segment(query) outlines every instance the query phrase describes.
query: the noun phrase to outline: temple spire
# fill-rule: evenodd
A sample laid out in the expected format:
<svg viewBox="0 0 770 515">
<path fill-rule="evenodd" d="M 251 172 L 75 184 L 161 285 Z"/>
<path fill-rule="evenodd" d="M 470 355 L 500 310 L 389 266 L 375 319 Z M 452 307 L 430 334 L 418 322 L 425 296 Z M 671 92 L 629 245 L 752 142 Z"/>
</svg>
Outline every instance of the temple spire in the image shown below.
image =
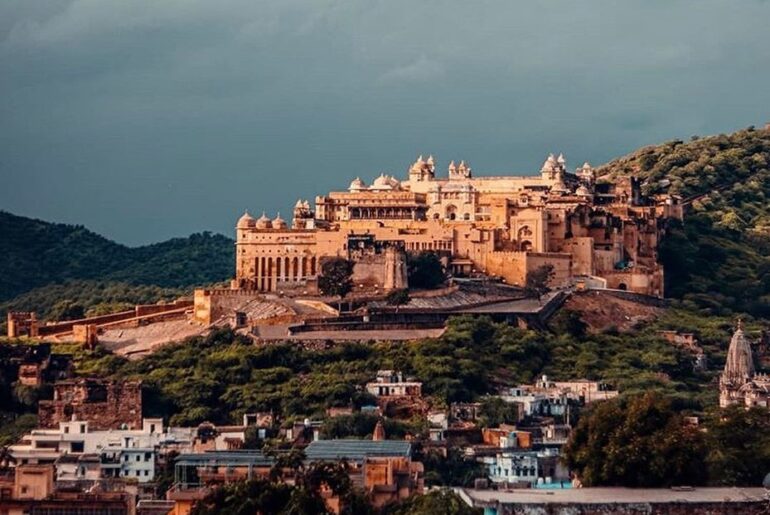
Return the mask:
<svg viewBox="0 0 770 515">
<path fill-rule="evenodd" d="M 381 420 L 378 420 L 373 432 L 372 441 L 381 441 L 385 440 L 385 432 L 384 427 Z"/>
<path fill-rule="evenodd" d="M 748 382 L 754 376 L 755 372 L 751 348 L 745 337 L 743 329 L 743 321 L 738 319 L 735 332 L 732 337 L 728 351 L 725 367 L 722 376 L 722 381 L 740 384 Z"/>
</svg>

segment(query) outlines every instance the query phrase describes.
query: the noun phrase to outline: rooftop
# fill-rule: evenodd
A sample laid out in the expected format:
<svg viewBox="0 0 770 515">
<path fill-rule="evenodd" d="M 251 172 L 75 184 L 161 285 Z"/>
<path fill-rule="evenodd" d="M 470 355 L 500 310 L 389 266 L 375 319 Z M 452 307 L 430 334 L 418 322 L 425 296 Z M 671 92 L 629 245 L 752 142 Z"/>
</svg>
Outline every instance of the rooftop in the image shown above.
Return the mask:
<svg viewBox="0 0 770 515">
<path fill-rule="evenodd" d="M 576 504 L 593 503 L 709 503 L 736 502 L 756 502 L 765 499 L 765 490 L 761 488 L 736 488 L 732 487 L 665 489 L 641 489 L 613 487 L 600 487 L 596 488 L 579 488 L 542 491 L 526 489 L 505 492 L 489 490 L 457 489 L 462 497 L 473 499 L 475 507 L 487 504 L 529 504 L 572 503 Z"/>
<path fill-rule="evenodd" d="M 318 461 L 346 459 L 352 461 L 361 461 L 368 457 L 389 457 L 394 456 L 407 457 L 411 456 L 411 444 L 405 441 L 387 440 L 378 441 L 345 439 L 343 440 L 321 440 L 312 442 L 305 450 L 306 456 L 309 461 Z"/>
</svg>

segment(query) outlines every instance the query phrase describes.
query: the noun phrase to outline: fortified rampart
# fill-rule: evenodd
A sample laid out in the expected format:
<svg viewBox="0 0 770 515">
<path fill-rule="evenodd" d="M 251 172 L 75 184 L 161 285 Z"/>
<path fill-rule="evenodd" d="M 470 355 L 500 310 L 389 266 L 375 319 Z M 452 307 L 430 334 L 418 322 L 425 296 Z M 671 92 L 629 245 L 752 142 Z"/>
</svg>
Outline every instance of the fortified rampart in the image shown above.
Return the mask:
<svg viewBox="0 0 770 515">
<path fill-rule="evenodd" d="M 182 316 L 194 303 L 190 300 L 178 300 L 169 304 L 160 304 L 138 305 L 132 310 L 86 318 L 45 324 L 41 325 L 32 312 L 9 312 L 7 333 L 8 337 L 13 338 L 24 336 L 35 337 L 57 337 L 71 334 L 76 341 L 88 344 L 93 342 L 99 329 L 119 326 L 123 323 L 128 324 L 147 323 L 161 320 L 176 316 Z"/>
</svg>

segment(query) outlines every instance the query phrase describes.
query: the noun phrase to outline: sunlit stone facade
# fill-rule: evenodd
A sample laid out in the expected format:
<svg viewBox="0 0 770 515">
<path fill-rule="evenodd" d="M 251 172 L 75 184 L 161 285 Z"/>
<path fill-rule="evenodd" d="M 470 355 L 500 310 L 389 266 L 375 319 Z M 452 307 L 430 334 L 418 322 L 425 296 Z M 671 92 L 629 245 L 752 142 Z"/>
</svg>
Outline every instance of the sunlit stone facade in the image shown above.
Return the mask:
<svg viewBox="0 0 770 515">
<path fill-rule="evenodd" d="M 233 287 L 271 291 L 301 285 L 318 275 L 322 259 L 331 256 L 352 257 L 364 245 L 385 248 L 395 247 L 409 251 L 436 251 L 447 257 L 451 272 L 457 275 L 479 273 L 497 276 L 511 284 L 524 284 L 528 273 L 546 263 L 554 266 L 556 284 L 564 284 L 577 276 L 592 276 L 610 287 L 659 296 L 663 294 L 663 269 L 657 262 L 657 246 L 663 230 L 662 218 L 682 216 L 677 197 L 643 198 L 638 181 L 628 176 L 613 183 L 598 182 L 595 172 L 587 163 L 570 173 L 563 156 L 549 155 L 538 174 L 530 176 L 475 176 L 467 163 L 449 163 L 447 176 L 437 177 L 434 158 L 419 158 L 410 166 L 404 181 L 382 173 L 369 184 L 356 177 L 347 190 L 316 197 L 314 207 L 307 201 L 296 202 L 291 227 L 281 218 L 242 216 L 237 223 L 237 272 Z"/>
</svg>

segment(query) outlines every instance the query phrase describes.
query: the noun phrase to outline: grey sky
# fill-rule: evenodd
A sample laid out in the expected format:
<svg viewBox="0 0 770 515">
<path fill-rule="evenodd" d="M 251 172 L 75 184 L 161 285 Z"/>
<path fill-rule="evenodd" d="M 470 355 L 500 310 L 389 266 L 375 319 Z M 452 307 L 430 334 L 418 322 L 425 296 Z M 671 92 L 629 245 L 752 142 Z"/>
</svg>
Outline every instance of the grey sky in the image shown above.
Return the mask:
<svg viewBox="0 0 770 515">
<path fill-rule="evenodd" d="M 20 214 L 85 225 L 116 240 L 134 245 L 207 229 L 228 234 L 243 209 L 289 217 L 295 199 L 345 187 L 355 175 L 369 181 L 383 170 L 400 177 L 418 154 L 435 154 L 442 175 L 450 159 L 466 159 L 477 174 L 533 173 L 548 152 L 564 152 L 571 167 L 588 160 L 598 164 L 642 145 L 676 137 L 723 132 L 770 121 L 770 44 L 767 36 L 770 2 L 755 0 L 466 1 L 122 0 L 2 0 L 0 12 L 0 208 Z"/>
</svg>

